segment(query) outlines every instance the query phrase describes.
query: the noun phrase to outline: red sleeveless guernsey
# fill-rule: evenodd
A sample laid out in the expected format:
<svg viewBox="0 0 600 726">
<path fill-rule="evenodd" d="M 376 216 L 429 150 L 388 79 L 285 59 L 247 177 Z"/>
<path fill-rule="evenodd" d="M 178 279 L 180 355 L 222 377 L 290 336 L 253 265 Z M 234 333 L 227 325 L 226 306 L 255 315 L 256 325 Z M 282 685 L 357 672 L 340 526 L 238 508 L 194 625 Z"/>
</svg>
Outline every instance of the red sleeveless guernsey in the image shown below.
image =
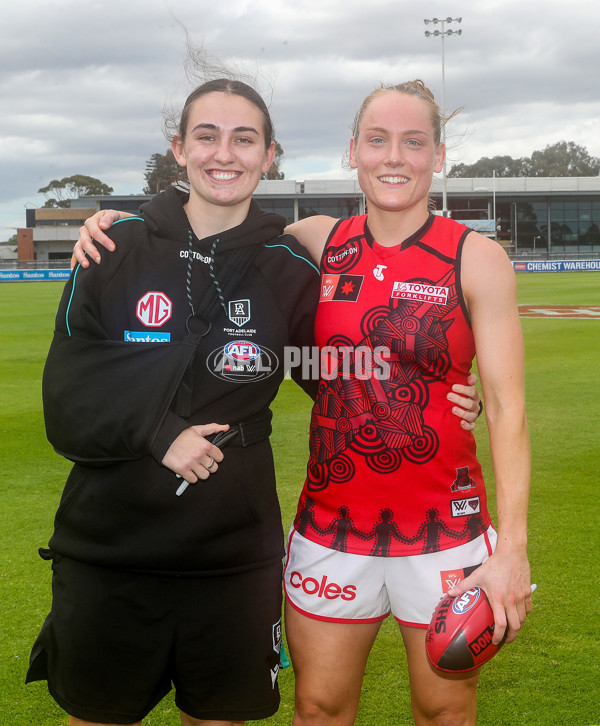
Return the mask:
<svg viewBox="0 0 600 726">
<path fill-rule="evenodd" d="M 460 257 L 468 228 L 440 216 L 431 216 L 423 227 L 401 245 L 386 249 L 372 239 L 364 215 L 338 222 L 328 240 L 322 261 L 321 294 L 315 325 L 316 342 L 321 350 L 322 378 L 312 413 L 307 476 L 293 527 L 305 537 L 329 548 L 363 555 L 402 556 L 434 552 L 466 543 L 483 533 L 490 524 L 483 479 L 472 434 L 463 430 L 446 397 L 454 383 L 465 384 L 475 354 L 474 341 L 460 283 Z"/>
</svg>

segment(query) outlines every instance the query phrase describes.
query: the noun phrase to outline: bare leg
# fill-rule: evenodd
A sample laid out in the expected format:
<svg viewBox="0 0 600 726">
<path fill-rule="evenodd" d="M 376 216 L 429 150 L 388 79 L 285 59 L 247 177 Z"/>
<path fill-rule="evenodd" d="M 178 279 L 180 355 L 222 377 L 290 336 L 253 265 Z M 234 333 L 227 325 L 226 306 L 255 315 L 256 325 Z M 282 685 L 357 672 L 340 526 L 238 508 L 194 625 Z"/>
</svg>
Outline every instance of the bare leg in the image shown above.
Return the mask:
<svg viewBox="0 0 600 726">
<path fill-rule="evenodd" d="M 285 621 L 287 638 L 295 674 L 295 712 L 292 726 L 350 726 L 354 723 L 358 707 L 363 676 L 369 653 L 380 627 L 380 622 L 352 624 L 326 622 L 306 617 L 285 602 Z"/>
<path fill-rule="evenodd" d="M 411 690 L 412 708 L 416 726 L 476 726 L 476 690 L 481 669 L 464 673 L 446 674 L 434 668 L 427 657 L 425 646 L 426 629 L 400 626 L 407 653 Z"/>
</svg>

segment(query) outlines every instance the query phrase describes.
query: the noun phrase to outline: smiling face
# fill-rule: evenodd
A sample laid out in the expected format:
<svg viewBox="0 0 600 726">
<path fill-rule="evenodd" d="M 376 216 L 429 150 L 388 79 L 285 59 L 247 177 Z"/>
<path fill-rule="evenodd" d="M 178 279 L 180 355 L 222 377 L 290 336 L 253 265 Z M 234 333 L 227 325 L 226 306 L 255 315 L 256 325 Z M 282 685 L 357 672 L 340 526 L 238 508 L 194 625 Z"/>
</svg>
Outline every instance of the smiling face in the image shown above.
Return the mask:
<svg viewBox="0 0 600 726">
<path fill-rule="evenodd" d="M 185 136 L 176 135 L 171 146 L 178 165 L 186 167 L 190 184 L 190 205 L 197 211 L 210 211 L 210 206 L 227 207 L 244 216 L 247 212 L 251 197 L 263 173 L 273 164 L 274 142 L 266 145 L 263 114 L 254 104 L 239 95 L 220 92 L 212 92 L 197 98 L 190 107 Z"/>
<path fill-rule="evenodd" d="M 358 181 L 368 201 L 369 213 L 379 210 L 389 212 L 414 212 L 425 219 L 427 212 L 428 194 L 434 172 L 442 171 L 444 156 L 444 145 L 437 142 L 428 106 L 421 98 L 393 90 L 389 90 L 371 99 L 362 114 L 356 135 L 351 140 L 349 164 L 358 170 Z"/>
</svg>

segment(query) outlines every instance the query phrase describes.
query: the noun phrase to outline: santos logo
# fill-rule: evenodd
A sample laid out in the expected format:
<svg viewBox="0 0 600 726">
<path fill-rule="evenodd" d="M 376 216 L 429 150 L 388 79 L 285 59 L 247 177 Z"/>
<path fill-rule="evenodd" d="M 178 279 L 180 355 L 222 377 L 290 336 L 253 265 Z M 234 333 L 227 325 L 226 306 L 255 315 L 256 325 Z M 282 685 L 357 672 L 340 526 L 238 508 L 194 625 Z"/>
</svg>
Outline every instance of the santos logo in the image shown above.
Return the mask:
<svg viewBox="0 0 600 726">
<path fill-rule="evenodd" d="M 137 302 L 136 309 L 136 316 L 146 327 L 160 327 L 171 318 L 173 305 L 171 300 L 162 292 L 153 291 L 149 291 Z"/>
<path fill-rule="evenodd" d="M 299 572 L 295 571 L 290 575 L 290 585 L 297 589 L 301 588 L 307 595 L 315 595 L 320 598 L 324 597 L 329 600 L 336 599 L 341 596 L 341 599 L 348 601 L 354 600 L 356 596 L 356 586 L 352 585 L 347 585 L 343 587 L 333 582 L 328 582 L 328 577 L 324 574 L 320 581 L 311 577 L 303 578 Z"/>
</svg>

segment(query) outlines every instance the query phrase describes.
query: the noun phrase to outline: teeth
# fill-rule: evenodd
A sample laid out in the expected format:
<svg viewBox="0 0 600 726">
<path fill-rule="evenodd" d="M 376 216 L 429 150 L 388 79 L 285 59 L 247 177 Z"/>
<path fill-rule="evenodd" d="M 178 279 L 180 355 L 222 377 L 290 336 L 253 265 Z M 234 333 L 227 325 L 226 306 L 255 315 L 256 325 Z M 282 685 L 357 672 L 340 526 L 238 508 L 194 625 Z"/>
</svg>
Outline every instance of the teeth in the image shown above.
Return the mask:
<svg viewBox="0 0 600 726">
<path fill-rule="evenodd" d="M 210 175 L 216 180 L 222 180 L 224 181 L 231 180 L 239 176 L 239 172 L 211 172 Z"/>
<path fill-rule="evenodd" d="M 383 176 L 378 179 L 384 183 L 397 184 L 406 183 L 410 180 L 404 177 L 390 176 Z"/>
</svg>

